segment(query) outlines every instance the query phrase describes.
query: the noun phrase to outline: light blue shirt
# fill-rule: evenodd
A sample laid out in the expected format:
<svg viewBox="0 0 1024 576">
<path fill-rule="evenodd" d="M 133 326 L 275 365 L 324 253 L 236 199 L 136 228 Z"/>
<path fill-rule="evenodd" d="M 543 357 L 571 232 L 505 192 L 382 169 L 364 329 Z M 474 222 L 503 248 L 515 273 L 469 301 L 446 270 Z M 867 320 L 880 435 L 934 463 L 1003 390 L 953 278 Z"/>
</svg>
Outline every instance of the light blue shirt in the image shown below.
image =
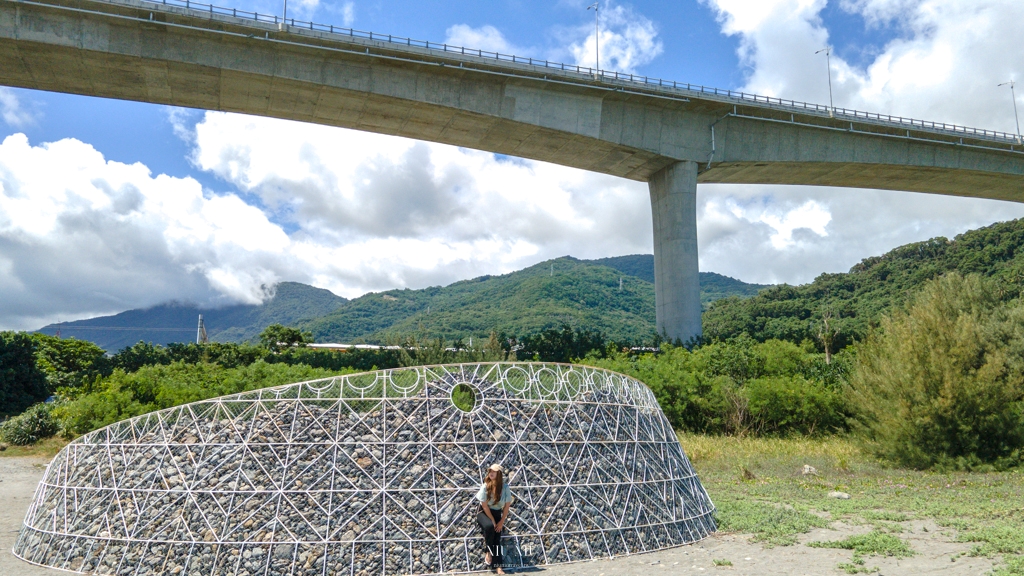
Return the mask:
<svg viewBox="0 0 1024 576">
<path fill-rule="evenodd" d="M 493 509 L 501 509 L 506 503 L 511 503 L 513 499 L 507 482 L 503 482 L 502 490 L 498 502 L 487 502 L 488 506 Z M 475 498 L 483 505 L 488 498 L 486 484 L 482 483 L 478 492 Z"/>
</svg>

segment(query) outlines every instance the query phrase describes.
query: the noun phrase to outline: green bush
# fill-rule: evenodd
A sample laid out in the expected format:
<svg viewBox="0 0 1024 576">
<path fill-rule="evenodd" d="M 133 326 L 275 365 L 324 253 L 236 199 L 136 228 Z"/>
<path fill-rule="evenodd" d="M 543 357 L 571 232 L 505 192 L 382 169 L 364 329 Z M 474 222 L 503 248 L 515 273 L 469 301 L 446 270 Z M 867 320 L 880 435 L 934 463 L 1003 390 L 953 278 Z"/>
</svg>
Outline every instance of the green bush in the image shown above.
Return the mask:
<svg viewBox="0 0 1024 576">
<path fill-rule="evenodd" d="M 760 433 L 790 434 L 794 433 L 811 434 L 818 432 L 833 432 L 844 428 L 844 403 L 841 393 L 827 388 L 821 383 L 808 380 L 799 374 L 789 377 L 777 376 L 755 379 L 746 384 L 744 392 L 749 404 L 751 427 Z"/>
<path fill-rule="evenodd" d="M 792 343 L 776 340 L 759 343 L 744 336 L 727 341 L 705 344 L 690 352 L 684 348 L 665 346 L 660 354 L 609 354 L 607 358 L 587 357 L 586 363 L 625 373 L 635 377 L 649 386 L 672 425 L 677 429 L 700 433 L 753 434 L 831 433 L 845 429 L 846 411 L 842 391 L 848 360 L 846 351 L 835 356 L 830 365 L 824 362 L 824 355 L 807 351 Z"/>
<path fill-rule="evenodd" d="M 183 404 L 239 392 L 332 376 L 340 373 L 303 365 L 270 364 L 260 361 L 240 368 L 228 368 L 215 364 L 188 364 L 180 361 L 165 365 L 145 366 L 132 373 L 117 369 L 108 377 L 97 380 L 92 391 L 54 409 L 54 415 L 63 430 L 72 436 L 83 434 L 124 419 Z"/>
<path fill-rule="evenodd" d="M 27 445 L 32 444 L 43 438 L 47 438 L 56 434 L 58 430 L 57 424 L 51 414 L 50 405 L 39 403 L 32 406 L 21 414 L 8 419 L 0 427 L 0 441 L 15 445 Z"/>
<path fill-rule="evenodd" d="M 981 464 L 1011 465 L 1019 460 L 1024 438 L 1024 309 L 1019 302 L 1004 305 L 997 290 L 977 277 L 952 274 L 927 283 L 908 308 L 883 319 L 881 327 L 859 348 L 848 394 L 858 430 L 869 449 L 878 456 L 898 464 L 915 468 L 942 467 L 971 468 Z"/>
</svg>

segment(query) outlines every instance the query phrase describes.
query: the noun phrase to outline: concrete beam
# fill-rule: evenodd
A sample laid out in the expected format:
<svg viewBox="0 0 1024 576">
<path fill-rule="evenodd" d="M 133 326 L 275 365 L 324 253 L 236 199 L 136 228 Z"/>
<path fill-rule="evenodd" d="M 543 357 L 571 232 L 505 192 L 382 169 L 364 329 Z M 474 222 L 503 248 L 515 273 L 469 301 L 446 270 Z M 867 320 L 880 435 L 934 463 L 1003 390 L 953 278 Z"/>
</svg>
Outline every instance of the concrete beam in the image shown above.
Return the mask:
<svg viewBox="0 0 1024 576">
<path fill-rule="evenodd" d="M 700 183 L 790 184 L 911 191 L 1024 202 L 1024 158 L 1015 152 L 999 154 L 955 138 L 943 141 L 923 140 L 911 133 L 895 130 L 863 132 L 856 125 L 833 123 L 806 124 L 776 121 L 772 118 L 728 116 L 716 125 L 716 148 L 710 170 L 701 171 Z"/>
<path fill-rule="evenodd" d="M 656 306 L 656 324 L 659 334 L 671 341 L 679 340 L 686 343 L 702 336 L 698 267 L 698 253 L 696 211 L 697 164 L 693 162 L 680 162 L 655 173 L 649 182 L 653 218 Z"/>
<path fill-rule="evenodd" d="M 132 0 L 0 0 L 0 84 L 205 109 L 255 114 L 408 137 L 539 160 L 641 181 L 677 161 L 693 161 L 701 166 L 699 182 L 803 184 L 893 189 L 1024 201 L 1024 151 L 1019 143 L 983 134 L 959 136 L 918 123 L 910 126 L 866 117 L 833 117 L 817 109 L 779 108 L 765 99 L 754 101 L 709 92 L 638 86 L 535 66 L 342 35 L 260 23 L 225 15 Z"/>
</svg>

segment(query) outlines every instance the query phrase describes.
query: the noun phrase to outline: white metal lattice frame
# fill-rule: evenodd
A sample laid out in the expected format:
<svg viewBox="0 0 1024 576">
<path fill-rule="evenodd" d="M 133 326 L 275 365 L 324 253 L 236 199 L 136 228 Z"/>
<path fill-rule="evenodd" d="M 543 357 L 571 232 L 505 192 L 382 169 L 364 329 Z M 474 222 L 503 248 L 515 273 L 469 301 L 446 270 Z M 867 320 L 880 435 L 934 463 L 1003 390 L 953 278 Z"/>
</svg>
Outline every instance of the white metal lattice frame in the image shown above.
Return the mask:
<svg viewBox="0 0 1024 576">
<path fill-rule="evenodd" d="M 496 462 L 505 466 L 515 499 L 504 535 L 505 563 L 514 566 L 558 563 L 643 552 L 694 542 L 714 532 L 713 507 L 651 391 L 639 381 L 617 373 L 583 366 L 535 363 L 484 363 L 393 369 L 311 381 L 206 400 L 129 419 L 88 434 L 65 447 L 50 464 L 29 508 L 14 553 L 27 561 L 66 570 L 124 575 L 258 575 L 397 574 L 466 571 L 482 568 L 483 544 L 476 521 L 475 493 L 487 466 Z M 464 413 L 451 402 L 451 389 L 465 382 L 477 391 L 473 411 Z"/>
</svg>

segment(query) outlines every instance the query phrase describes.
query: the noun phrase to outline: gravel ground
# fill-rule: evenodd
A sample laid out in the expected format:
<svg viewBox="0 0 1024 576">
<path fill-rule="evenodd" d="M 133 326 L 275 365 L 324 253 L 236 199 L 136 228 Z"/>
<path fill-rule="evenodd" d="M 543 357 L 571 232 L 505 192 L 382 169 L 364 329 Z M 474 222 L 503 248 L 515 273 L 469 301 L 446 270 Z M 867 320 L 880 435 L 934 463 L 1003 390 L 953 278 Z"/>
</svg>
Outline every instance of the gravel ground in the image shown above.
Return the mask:
<svg viewBox="0 0 1024 576">
<path fill-rule="evenodd" d="M 798 545 L 765 549 L 759 544 L 750 543 L 748 536 L 740 534 L 717 534 L 697 544 L 646 554 L 622 557 L 614 559 L 554 566 L 528 570 L 552 576 L 647 576 L 686 574 L 718 574 L 736 576 L 804 575 L 809 576 L 846 574 L 837 565 L 851 560 L 851 551 L 807 547 L 802 543 L 820 540 L 836 540 L 871 529 L 864 526 L 849 526 L 837 521 L 830 529 L 822 529 L 803 535 Z M 961 556 L 953 562 L 950 558 L 969 551 L 971 544 L 953 542 L 955 534 L 928 521 L 903 522 L 903 535 L 918 555 L 903 559 L 868 557 L 865 565 L 869 568 L 878 567 L 877 573 L 886 576 L 947 575 L 980 576 L 991 571 L 994 560 Z M 42 477 L 46 461 L 38 458 L 0 457 L 0 494 L 3 504 L 0 508 L 0 576 L 55 576 L 66 572 L 34 566 L 14 557 L 11 552 L 20 526 L 37 484 Z M 715 560 L 728 562 L 732 565 L 716 566 Z"/>
</svg>

